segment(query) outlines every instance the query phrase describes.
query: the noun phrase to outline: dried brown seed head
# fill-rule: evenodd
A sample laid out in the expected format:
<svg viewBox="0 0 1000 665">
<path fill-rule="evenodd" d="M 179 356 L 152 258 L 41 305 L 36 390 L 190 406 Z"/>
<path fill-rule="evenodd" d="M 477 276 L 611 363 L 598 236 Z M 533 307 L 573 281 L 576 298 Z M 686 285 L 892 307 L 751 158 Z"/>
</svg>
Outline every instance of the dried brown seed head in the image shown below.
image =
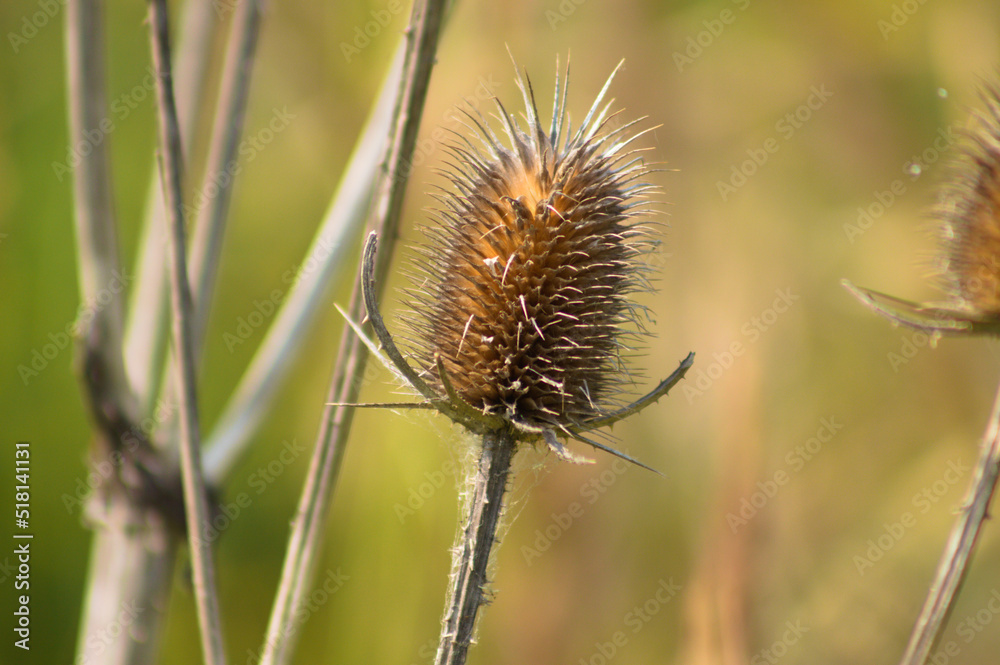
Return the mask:
<svg viewBox="0 0 1000 665">
<path fill-rule="evenodd" d="M 430 384 L 441 387 L 433 359 L 438 353 L 458 394 L 473 407 L 532 428 L 569 428 L 605 411 L 627 379 L 620 355 L 629 336 L 641 334 L 631 293 L 649 288 L 639 256 L 652 246 L 636 215 L 652 187 L 644 181 L 649 169 L 629 143 L 635 138 L 634 122 L 616 126 L 604 100 L 610 77 L 579 128 L 572 133 L 566 111 L 568 69 L 561 82 L 557 76 L 553 116 L 548 133 L 541 128 L 530 80 L 517 76 L 526 110 L 526 129 L 517 124 L 497 99 L 498 114 L 506 135 L 506 146 L 479 113 L 467 114 L 482 144 L 481 149 L 464 139 L 451 146 L 450 189 L 437 196 L 443 207 L 435 213 L 437 224 L 426 229 L 427 239 L 414 266 L 416 288 L 407 291 L 414 311 L 407 317 L 413 354 Z"/>
</svg>

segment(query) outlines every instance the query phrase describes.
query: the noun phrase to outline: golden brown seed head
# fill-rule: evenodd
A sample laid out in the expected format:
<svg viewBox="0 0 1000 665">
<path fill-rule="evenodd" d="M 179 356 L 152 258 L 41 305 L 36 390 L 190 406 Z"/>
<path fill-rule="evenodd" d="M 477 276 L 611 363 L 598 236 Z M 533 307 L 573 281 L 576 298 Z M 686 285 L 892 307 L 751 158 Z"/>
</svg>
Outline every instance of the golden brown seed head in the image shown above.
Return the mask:
<svg viewBox="0 0 1000 665">
<path fill-rule="evenodd" d="M 496 102 L 507 140 L 504 145 L 481 115 L 468 114 L 482 144 L 481 149 L 466 140 L 451 146 L 450 189 L 437 197 L 444 207 L 436 212 L 437 225 L 425 229 L 428 239 L 415 266 L 417 288 L 408 291 L 414 310 L 408 317 L 414 354 L 432 385 L 440 386 L 433 358 L 438 353 L 457 392 L 474 407 L 532 427 L 570 426 L 605 410 L 626 378 L 620 357 L 624 340 L 640 330 L 630 293 L 648 288 L 638 257 L 651 246 L 634 216 L 652 187 L 642 181 L 649 169 L 629 146 L 634 122 L 616 127 L 603 100 L 610 78 L 578 130 L 573 133 L 565 116 L 568 72 L 561 82 L 557 76 L 553 117 L 548 133 L 541 128 L 530 82 L 517 78 L 526 109 L 526 129 L 514 121 L 500 103 Z"/>
<path fill-rule="evenodd" d="M 969 140 L 954 169 L 953 181 L 944 191 L 938 210 L 943 222 L 946 256 L 942 272 L 949 292 L 961 309 L 968 309 L 979 318 L 1000 318 L 1000 91 L 994 86 L 985 86 L 981 94 L 986 106 L 985 112 L 978 114 L 978 126 L 969 135 Z"/>
</svg>

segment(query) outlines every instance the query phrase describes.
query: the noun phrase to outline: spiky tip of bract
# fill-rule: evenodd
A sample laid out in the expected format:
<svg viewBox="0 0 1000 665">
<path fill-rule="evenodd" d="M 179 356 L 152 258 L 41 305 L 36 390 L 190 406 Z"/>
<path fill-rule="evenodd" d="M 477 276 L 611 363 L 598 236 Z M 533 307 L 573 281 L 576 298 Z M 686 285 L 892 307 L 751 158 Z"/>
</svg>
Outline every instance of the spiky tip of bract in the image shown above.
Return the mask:
<svg viewBox="0 0 1000 665">
<path fill-rule="evenodd" d="M 640 258 L 652 245 L 638 217 L 653 187 L 644 181 L 650 170 L 630 143 L 637 135 L 633 123 L 617 124 L 605 99 L 613 72 L 577 131 L 572 132 L 566 110 L 568 67 L 561 80 L 557 73 L 553 118 L 547 132 L 541 127 L 531 83 L 519 74 L 516 79 L 525 105 L 526 128 L 514 120 L 497 99 L 496 105 L 507 141 L 502 141 L 479 112 L 466 113 L 481 147 L 463 138 L 449 148 L 452 162 L 445 173 L 452 186 L 437 197 L 443 208 L 436 211 L 436 224 L 426 228 L 427 241 L 414 265 L 416 287 L 407 291 L 413 310 L 407 317 L 413 352 L 431 384 L 441 387 L 433 356 L 438 353 L 456 391 L 473 406 L 532 429 L 570 427 L 605 411 L 628 379 L 621 357 L 629 339 L 642 330 L 631 294 L 649 288 Z"/>
<path fill-rule="evenodd" d="M 982 319 L 1000 318 L 1000 90 L 993 84 L 984 86 L 980 94 L 986 109 L 976 115 L 976 126 L 970 131 L 957 159 L 953 165 L 951 182 L 943 190 L 937 213 L 941 220 L 945 247 L 941 271 L 946 288 L 959 307 Z"/>
</svg>

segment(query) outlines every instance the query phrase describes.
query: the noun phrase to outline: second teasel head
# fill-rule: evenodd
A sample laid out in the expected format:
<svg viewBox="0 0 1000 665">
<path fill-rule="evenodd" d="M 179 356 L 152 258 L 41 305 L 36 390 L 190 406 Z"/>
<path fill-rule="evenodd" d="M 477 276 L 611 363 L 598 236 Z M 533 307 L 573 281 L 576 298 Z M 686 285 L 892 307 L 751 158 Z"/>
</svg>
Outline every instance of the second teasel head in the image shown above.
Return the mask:
<svg viewBox="0 0 1000 665">
<path fill-rule="evenodd" d="M 614 72 L 579 126 L 572 128 L 567 111 L 568 72 L 556 81 L 553 115 L 547 127 L 542 126 L 530 80 L 516 77 L 525 108 L 523 122 L 517 122 L 497 99 L 496 124 L 471 109 L 466 117 L 474 139 L 456 135 L 444 173 L 449 185 L 435 196 L 440 204 L 412 267 L 414 286 L 408 292 L 412 311 L 407 317 L 410 347 L 424 379 L 440 389 L 436 353 L 458 395 L 474 408 L 531 429 L 571 428 L 607 411 L 628 379 L 621 356 L 642 329 L 631 294 L 649 288 L 641 255 L 652 247 L 645 228 L 649 169 L 631 142 L 637 135 L 634 122 L 622 123 L 604 99 Z"/>
<path fill-rule="evenodd" d="M 1000 91 L 995 84 L 987 84 L 979 92 L 986 108 L 973 114 L 973 122 L 950 165 L 948 178 L 941 190 L 933 212 L 941 232 L 941 251 L 936 263 L 938 280 L 947 296 L 946 301 L 918 304 L 844 283 L 848 289 L 865 304 L 895 322 L 937 334 L 1000 334 Z"/>
<path fill-rule="evenodd" d="M 966 310 L 973 318 L 1000 320 L 1000 90 L 993 84 L 982 87 L 981 96 L 986 108 L 975 114 L 973 127 L 968 134 L 963 150 L 952 166 L 952 179 L 942 191 L 936 212 L 941 221 L 943 251 L 940 272 L 951 300 L 957 309 Z"/>
</svg>

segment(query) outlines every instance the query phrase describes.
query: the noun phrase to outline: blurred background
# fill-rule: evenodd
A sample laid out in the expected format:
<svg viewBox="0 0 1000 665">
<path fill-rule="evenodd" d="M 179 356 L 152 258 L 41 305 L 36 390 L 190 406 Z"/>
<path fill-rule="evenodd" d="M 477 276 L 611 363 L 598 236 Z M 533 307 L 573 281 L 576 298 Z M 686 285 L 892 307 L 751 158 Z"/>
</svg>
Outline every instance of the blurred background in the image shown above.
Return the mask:
<svg viewBox="0 0 1000 665">
<path fill-rule="evenodd" d="M 555 59 L 571 53 L 570 115 L 579 120 L 617 61 L 626 61 L 612 89 L 617 108 L 658 127 L 643 139 L 666 212 L 656 294 L 643 298 L 657 318 L 642 369 L 650 386 L 694 350 L 695 368 L 667 399 L 615 428 L 619 446 L 665 473 L 663 478 L 597 453 L 595 466 L 567 466 L 536 450 L 519 454 L 509 521 L 471 663 L 618 663 L 894 663 L 901 653 L 968 482 L 1000 371 L 995 342 L 945 340 L 932 349 L 924 336 L 891 326 L 856 303 L 840 285 L 841 278 L 917 301 L 941 298 L 928 277 L 937 245 L 926 213 L 982 80 L 994 78 L 1000 55 L 1000 7 L 985 0 L 809 3 L 744 0 L 685 2 L 552 0 L 548 2 L 458 2 L 443 34 L 404 214 L 402 262 L 445 158 L 431 134 L 438 127 L 461 129 L 452 117 L 464 99 L 486 110 L 492 93 L 514 110 L 520 107 L 507 47 L 531 75 L 543 116 L 550 112 Z M 72 497 L 85 476 L 90 427 L 66 348 L 34 376 L 18 371 L 77 315 L 71 184 L 54 166 L 68 160 L 63 6 L 45 22 L 33 19 L 42 5 L 18 1 L 0 7 L 0 281 L 0 421 L 5 452 L 19 439 L 33 442 L 35 546 L 32 577 L 33 662 L 72 663 L 91 535 Z M 307 0 L 271 3 L 267 8 L 245 130 L 254 137 L 282 110 L 290 121 L 244 163 L 235 194 L 200 385 L 203 421 L 210 430 L 264 333 L 260 328 L 235 345 L 236 327 L 298 266 L 339 178 L 410 12 L 406 2 L 319 3 Z M 436 643 L 470 439 L 441 419 L 423 413 L 358 412 L 331 513 L 321 575 L 338 575 L 343 585 L 308 618 L 296 662 L 429 663 Z M 231 663 L 254 663 L 279 573 L 290 519 L 314 439 L 343 321 L 332 305 L 345 302 L 357 259 L 352 256 L 263 428 L 225 487 L 224 502 L 246 493 L 252 499 L 217 542 L 222 611 Z M 109 99 L 125 103 L 110 135 L 124 266 L 133 272 L 155 137 L 152 94 L 135 95 L 150 65 L 143 2 L 107 2 Z M 1000 539 L 989 523 L 944 640 L 954 644 L 949 663 L 993 663 L 1000 644 Z M 192 598 L 179 566 L 161 663 L 200 662 Z M 362 400 L 400 399 L 387 373 L 380 369 Z M 399 308 L 400 277 L 388 285 L 385 312 L 393 327 Z M 6 567 L 0 579 L 5 627 L 15 591 Z M 24 662 L 8 636 L 0 645 L 0 662 Z M 358 36 L 376 16 L 389 19 L 362 48 Z M 290 464 L 275 464 L 284 446 L 305 448 Z M 231 5 L 219 2 L 221 24 L 232 18 Z"/>
</svg>

